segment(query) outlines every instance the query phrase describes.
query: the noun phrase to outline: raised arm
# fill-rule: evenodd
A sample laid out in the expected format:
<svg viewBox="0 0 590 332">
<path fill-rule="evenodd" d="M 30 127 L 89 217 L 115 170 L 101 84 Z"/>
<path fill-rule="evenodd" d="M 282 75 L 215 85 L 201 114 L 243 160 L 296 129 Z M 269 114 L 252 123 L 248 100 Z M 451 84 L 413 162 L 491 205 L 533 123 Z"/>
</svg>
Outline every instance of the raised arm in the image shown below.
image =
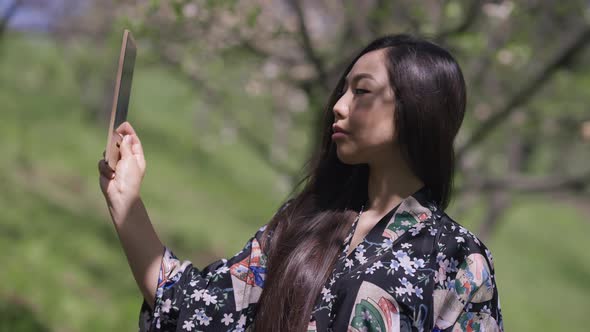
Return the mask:
<svg viewBox="0 0 590 332">
<path fill-rule="evenodd" d="M 140 140 L 130 124 L 126 121 L 116 131 L 124 137 L 120 147 L 121 157 L 113 171 L 103 158 L 98 164 L 100 175 L 99 180 L 101 189 L 105 198 L 111 217 L 135 279 L 147 303 L 153 304 L 155 298 L 156 286 L 161 261 L 163 256 L 164 248 L 153 227 L 145 207 L 139 195 L 141 183 L 145 174 L 146 164 Z"/>
</svg>

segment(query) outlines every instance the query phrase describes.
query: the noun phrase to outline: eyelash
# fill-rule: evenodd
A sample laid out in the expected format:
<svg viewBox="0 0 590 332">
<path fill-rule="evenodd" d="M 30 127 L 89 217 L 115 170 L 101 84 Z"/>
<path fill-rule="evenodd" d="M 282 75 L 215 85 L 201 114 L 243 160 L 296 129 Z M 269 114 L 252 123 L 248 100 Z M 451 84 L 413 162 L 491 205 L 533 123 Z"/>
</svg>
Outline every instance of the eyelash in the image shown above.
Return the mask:
<svg viewBox="0 0 590 332">
<path fill-rule="evenodd" d="M 353 94 L 362 94 L 369 93 L 370 91 L 366 89 L 362 89 L 356 88 L 358 89 L 353 89 Z M 344 95 L 347 90 L 347 88 L 343 88 L 341 92 L 340 91 L 340 96 Z M 356 93 L 354 92 L 359 92 L 357 91 L 362 91 L 362 93 Z"/>
<path fill-rule="evenodd" d="M 362 91 L 362 93 L 355 93 L 358 94 L 363 94 L 368 93 L 371 91 L 364 89 L 354 89 L 354 91 Z"/>
</svg>

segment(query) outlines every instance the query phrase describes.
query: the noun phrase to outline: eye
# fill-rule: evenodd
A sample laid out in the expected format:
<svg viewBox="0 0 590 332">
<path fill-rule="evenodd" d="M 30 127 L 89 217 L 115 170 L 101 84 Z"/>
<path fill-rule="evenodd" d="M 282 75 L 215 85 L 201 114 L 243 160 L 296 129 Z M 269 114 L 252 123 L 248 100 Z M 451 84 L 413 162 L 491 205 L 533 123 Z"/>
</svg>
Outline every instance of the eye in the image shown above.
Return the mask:
<svg viewBox="0 0 590 332">
<path fill-rule="evenodd" d="M 365 94 L 370 92 L 369 90 L 363 89 L 357 89 L 359 88 L 353 90 L 354 94 Z"/>
</svg>

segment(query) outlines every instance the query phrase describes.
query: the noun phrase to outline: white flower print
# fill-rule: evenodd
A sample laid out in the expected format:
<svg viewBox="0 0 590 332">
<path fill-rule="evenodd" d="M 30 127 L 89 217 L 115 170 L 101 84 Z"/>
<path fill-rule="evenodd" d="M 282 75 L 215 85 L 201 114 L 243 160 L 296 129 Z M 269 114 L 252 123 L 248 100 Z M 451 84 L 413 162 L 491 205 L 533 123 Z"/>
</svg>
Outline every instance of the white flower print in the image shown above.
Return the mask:
<svg viewBox="0 0 590 332">
<path fill-rule="evenodd" d="M 410 257 L 406 254 L 406 255 L 402 257 L 399 259 L 400 265 L 405 271 L 405 274 L 413 276 L 414 272 L 416 272 L 416 269 L 412 266 L 414 265 L 413 262 Z"/>
<path fill-rule="evenodd" d="M 240 319 L 238 321 L 238 327 L 244 327 L 246 323 L 246 319 L 247 317 L 243 314 L 241 314 Z"/>
<path fill-rule="evenodd" d="M 462 237 L 459 236 L 454 238 L 457 240 L 457 243 L 464 243 L 465 241 L 466 240 Z"/>
<path fill-rule="evenodd" d="M 192 331 L 192 327 L 193 329 L 195 326 L 195 324 L 191 321 L 184 321 L 184 326 L 183 324 L 182 328 L 187 331 Z"/>
<path fill-rule="evenodd" d="M 396 250 L 398 251 L 393 252 L 394 256 L 398 259 L 400 259 L 402 257 L 406 256 L 407 254 L 406 252 L 401 250 Z"/>
<path fill-rule="evenodd" d="M 423 299 L 422 293 L 423 295 L 423 289 L 418 287 L 415 287 L 415 293 L 418 298 Z"/>
<path fill-rule="evenodd" d="M 336 281 L 337 280 L 333 277 L 331 277 L 329 283 L 330 286 L 332 286 Z"/>
<path fill-rule="evenodd" d="M 213 296 L 207 292 L 206 291 L 203 295 L 203 301 L 205 301 L 205 304 L 208 305 L 217 303 L 217 299 L 216 301 L 217 296 Z"/>
<path fill-rule="evenodd" d="M 404 277 L 400 279 L 398 279 L 402 285 L 404 287 L 396 287 L 395 289 L 395 293 L 399 296 L 401 296 L 405 295 L 410 296 L 414 294 L 421 299 L 423 299 L 423 289 L 413 285 L 408 279 Z"/>
<path fill-rule="evenodd" d="M 411 247 L 412 245 L 409 243 L 402 243 L 401 246 L 402 248 L 407 249 Z"/>
<path fill-rule="evenodd" d="M 394 259 L 390 261 L 390 269 L 395 270 L 393 271 L 397 271 L 400 265 L 398 261 Z"/>
<path fill-rule="evenodd" d="M 204 314 L 205 316 L 205 311 L 202 309 L 195 309 L 195 312 L 194 317 L 198 318 L 196 319 L 201 319 Z"/>
<path fill-rule="evenodd" d="M 358 263 L 363 264 L 367 262 L 367 258 L 364 255 L 364 251 L 357 251 L 355 255 L 355 258 L 360 262 Z"/>
<path fill-rule="evenodd" d="M 412 236 L 415 236 L 419 234 L 421 229 L 423 229 L 425 227 L 424 223 L 418 223 L 410 230 L 410 234 L 411 232 Z"/>
<path fill-rule="evenodd" d="M 232 319 L 233 313 L 228 314 L 224 313 L 224 318 L 220 321 L 223 323 L 227 326 L 232 323 L 234 322 L 234 321 L 233 317 Z"/>
<path fill-rule="evenodd" d="M 437 229 L 433 228 L 434 227 L 429 227 L 429 231 L 431 236 L 435 236 L 437 233 Z"/>
<path fill-rule="evenodd" d="M 218 274 L 223 274 L 228 272 L 229 271 L 229 267 L 228 267 L 224 265 L 220 267 L 216 270 L 217 275 Z"/>
<path fill-rule="evenodd" d="M 399 286 L 395 288 L 396 295 L 401 297 L 407 293 L 407 279 L 404 277 L 403 279 L 399 279 L 402 284 L 405 287 L 399 287 Z"/>
<path fill-rule="evenodd" d="M 365 253 L 366 251 L 366 249 L 365 249 L 363 244 L 359 244 L 356 248 L 355 250 L 356 252 Z"/>
<path fill-rule="evenodd" d="M 332 291 L 326 288 L 324 286 L 321 292 L 323 295 L 323 299 L 321 299 L 325 302 L 330 302 L 334 297 L 334 295 L 330 292 Z"/>
<path fill-rule="evenodd" d="M 199 320 L 199 324 L 201 325 L 208 326 L 210 323 L 212 319 L 213 318 L 206 315 L 203 315 Z"/>
<path fill-rule="evenodd" d="M 199 323 L 199 325 L 203 325 L 208 326 L 210 323 L 212 318 L 206 315 L 205 311 L 202 309 L 196 309 L 195 312 L 195 316 Z"/>
<path fill-rule="evenodd" d="M 391 249 L 393 244 L 393 241 L 389 238 L 387 238 L 382 242 L 381 247 L 384 249 Z"/>
<path fill-rule="evenodd" d="M 439 284 L 444 286 L 447 278 L 446 274 L 449 266 L 449 261 L 445 259 L 439 261 L 439 269 L 435 272 L 434 279 L 435 283 L 439 283 Z M 439 255 L 440 257 L 440 252 Z M 438 256 L 437 259 L 438 261 Z"/>
<path fill-rule="evenodd" d="M 410 226 L 413 224 L 408 220 L 406 219 L 400 223 L 402 224 L 400 225 L 405 226 Z"/>
<path fill-rule="evenodd" d="M 415 258 L 414 259 L 413 263 L 415 268 L 424 268 L 425 266 L 425 261 L 423 259 L 419 259 Z"/>
<path fill-rule="evenodd" d="M 345 263 L 345 267 L 350 268 L 354 265 L 353 262 L 353 260 L 351 259 L 346 258 Z"/>
<path fill-rule="evenodd" d="M 478 238 L 472 233 L 470 233 L 475 243 L 479 246 L 481 245 L 481 244 Z"/>
<path fill-rule="evenodd" d="M 368 310 L 364 309 L 362 312 L 362 316 L 365 321 L 371 321 L 372 317 L 372 316 Z"/>
<path fill-rule="evenodd" d="M 172 302 L 171 301 L 170 299 L 166 299 L 162 305 L 161 310 L 162 312 L 167 313 L 170 311 Z"/>
<path fill-rule="evenodd" d="M 199 290 L 195 289 L 191 295 L 190 298 L 195 300 L 196 301 L 200 301 L 202 297 L 205 290 Z"/>
</svg>

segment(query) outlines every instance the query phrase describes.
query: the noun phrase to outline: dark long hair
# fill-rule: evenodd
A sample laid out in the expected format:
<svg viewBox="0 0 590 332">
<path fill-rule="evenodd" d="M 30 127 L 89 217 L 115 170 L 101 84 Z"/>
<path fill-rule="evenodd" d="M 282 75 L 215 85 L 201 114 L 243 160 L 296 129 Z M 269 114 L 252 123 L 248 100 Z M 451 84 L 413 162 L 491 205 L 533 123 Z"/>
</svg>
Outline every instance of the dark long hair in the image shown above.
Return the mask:
<svg viewBox="0 0 590 332">
<path fill-rule="evenodd" d="M 305 184 L 302 190 L 292 198 L 274 217 L 268 224 L 262 245 L 268 256 L 268 267 L 265 286 L 257 305 L 257 312 L 254 325 L 256 331 L 304 331 L 307 326 L 317 297 L 330 274 L 341 250 L 346 235 L 359 208 L 367 202 L 367 194 L 369 170 L 366 164 L 346 165 L 337 158 L 335 146 L 331 139 L 331 126 L 334 121 L 333 107 L 340 97 L 346 76 L 360 57 L 369 52 L 381 49 L 386 51 L 386 64 L 390 85 L 395 95 L 394 125 L 405 159 L 414 173 L 430 190 L 432 198 L 443 209 L 447 207 L 450 199 L 454 169 L 454 157 L 453 142 L 463 120 L 466 100 L 465 82 L 459 66 L 450 53 L 435 44 L 419 38 L 406 35 L 393 35 L 379 38 L 373 41 L 358 54 L 343 73 L 331 95 L 324 111 L 321 143 L 306 166 L 304 176 L 298 185 Z"/>
</svg>

